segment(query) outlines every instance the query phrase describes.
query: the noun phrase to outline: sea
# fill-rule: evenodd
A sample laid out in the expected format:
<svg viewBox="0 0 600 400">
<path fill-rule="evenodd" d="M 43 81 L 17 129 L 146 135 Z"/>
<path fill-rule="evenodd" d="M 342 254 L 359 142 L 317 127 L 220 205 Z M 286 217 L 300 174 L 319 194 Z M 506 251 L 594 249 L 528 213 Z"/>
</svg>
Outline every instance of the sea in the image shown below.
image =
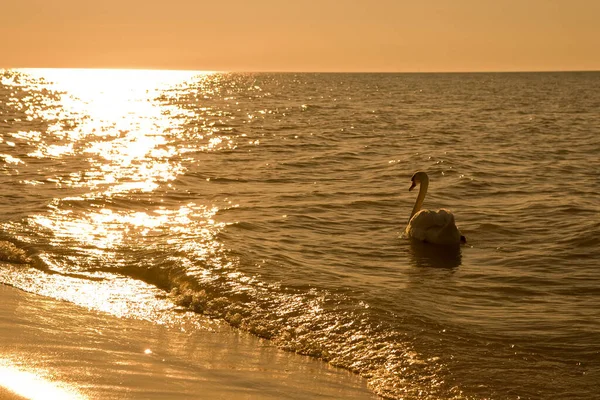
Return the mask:
<svg viewBox="0 0 600 400">
<path fill-rule="evenodd" d="M 379 74 L 373 73 L 223 73 L 219 72 L 68 69 L 0 69 L 0 283 L 109 314 L 163 324 L 173 314 L 190 311 L 266 340 L 284 351 L 301 354 L 362 376 L 375 394 L 387 399 L 600 399 L 600 72 Z M 424 208 L 451 210 L 467 244 L 452 247 L 416 242 L 403 235 L 417 194 L 408 190 L 415 171 L 425 171 L 431 179 Z"/>
</svg>

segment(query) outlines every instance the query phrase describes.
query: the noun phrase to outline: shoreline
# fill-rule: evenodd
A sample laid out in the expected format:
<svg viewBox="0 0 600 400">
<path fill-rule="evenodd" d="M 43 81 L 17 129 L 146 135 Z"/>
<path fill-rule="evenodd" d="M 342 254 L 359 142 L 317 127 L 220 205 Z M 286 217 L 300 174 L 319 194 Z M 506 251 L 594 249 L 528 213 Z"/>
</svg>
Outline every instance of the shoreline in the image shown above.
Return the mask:
<svg viewBox="0 0 600 400">
<path fill-rule="evenodd" d="M 211 329 L 194 324 L 167 326 L 136 319 L 121 318 L 58 300 L 28 293 L 0 283 L 0 370 L 6 376 L 14 375 L 15 379 L 0 381 L 0 399 L 48 398 L 49 390 L 75 399 L 176 399 L 195 398 L 218 399 L 378 399 L 379 397 L 367 389 L 365 380 L 349 372 L 331 366 L 323 362 L 278 349 L 269 342 L 220 324 L 221 328 Z"/>
<path fill-rule="evenodd" d="M 20 396 L 2 386 L 0 386 L 0 399 L 5 400 L 25 400 L 28 398 Z"/>
</svg>

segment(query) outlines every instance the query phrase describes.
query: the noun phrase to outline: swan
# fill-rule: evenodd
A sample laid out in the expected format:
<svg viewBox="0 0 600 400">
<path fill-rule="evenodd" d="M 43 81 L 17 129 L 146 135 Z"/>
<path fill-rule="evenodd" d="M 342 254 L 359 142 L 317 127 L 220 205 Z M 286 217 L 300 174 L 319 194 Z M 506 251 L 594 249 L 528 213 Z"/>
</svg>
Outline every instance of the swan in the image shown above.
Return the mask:
<svg viewBox="0 0 600 400">
<path fill-rule="evenodd" d="M 447 245 L 456 245 L 467 242 L 465 238 L 456 227 L 454 215 L 448 210 L 442 209 L 436 211 L 428 210 L 421 210 L 427 191 L 429 183 L 429 176 L 424 172 L 418 171 L 411 178 L 412 183 L 409 189 L 410 192 L 419 184 L 419 192 L 407 226 L 405 232 L 405 236 L 421 241 L 434 244 Z"/>
</svg>

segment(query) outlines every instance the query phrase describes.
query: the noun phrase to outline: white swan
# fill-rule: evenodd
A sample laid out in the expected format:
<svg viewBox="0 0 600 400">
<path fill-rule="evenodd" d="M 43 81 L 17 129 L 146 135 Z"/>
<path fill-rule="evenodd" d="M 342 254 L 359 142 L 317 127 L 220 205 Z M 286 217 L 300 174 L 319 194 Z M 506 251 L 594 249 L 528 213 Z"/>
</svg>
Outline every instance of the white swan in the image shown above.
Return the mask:
<svg viewBox="0 0 600 400">
<path fill-rule="evenodd" d="M 419 192 L 407 226 L 405 232 L 406 236 L 428 243 L 446 245 L 457 245 L 466 241 L 456 226 L 454 216 L 449 210 L 441 209 L 436 211 L 426 210 L 421 210 L 427 191 L 429 183 L 428 175 L 424 172 L 420 171 L 415 173 L 411 179 L 412 184 L 408 191 L 410 191 L 420 184 Z"/>
</svg>

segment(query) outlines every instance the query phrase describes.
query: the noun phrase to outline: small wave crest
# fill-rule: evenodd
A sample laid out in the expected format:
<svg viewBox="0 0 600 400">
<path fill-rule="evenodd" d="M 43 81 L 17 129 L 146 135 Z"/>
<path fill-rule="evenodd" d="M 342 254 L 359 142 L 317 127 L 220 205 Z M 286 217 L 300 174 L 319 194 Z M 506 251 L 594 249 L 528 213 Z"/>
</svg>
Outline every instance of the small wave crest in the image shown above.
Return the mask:
<svg viewBox="0 0 600 400">
<path fill-rule="evenodd" d="M 32 260 L 29 256 L 26 251 L 16 246 L 14 243 L 6 241 L 0 241 L 0 262 L 5 262 L 17 264 L 28 264 L 32 262 Z"/>
<path fill-rule="evenodd" d="M 186 266 L 169 265 L 162 269 L 151 268 L 131 270 L 128 275 L 168 291 L 170 299 L 184 311 L 191 311 L 208 317 L 226 321 L 232 326 L 269 340 L 284 350 L 317 358 L 365 377 L 373 390 L 380 395 L 392 399 L 406 397 L 439 398 L 453 392 L 452 388 L 439 383 L 426 384 L 424 377 L 443 376 L 443 365 L 436 361 L 428 360 L 415 350 L 409 337 L 390 326 L 374 320 L 367 305 L 354 301 L 343 294 L 337 294 L 314 288 L 294 288 L 265 283 L 258 278 L 250 277 L 233 270 L 197 269 L 193 272 Z"/>
</svg>

